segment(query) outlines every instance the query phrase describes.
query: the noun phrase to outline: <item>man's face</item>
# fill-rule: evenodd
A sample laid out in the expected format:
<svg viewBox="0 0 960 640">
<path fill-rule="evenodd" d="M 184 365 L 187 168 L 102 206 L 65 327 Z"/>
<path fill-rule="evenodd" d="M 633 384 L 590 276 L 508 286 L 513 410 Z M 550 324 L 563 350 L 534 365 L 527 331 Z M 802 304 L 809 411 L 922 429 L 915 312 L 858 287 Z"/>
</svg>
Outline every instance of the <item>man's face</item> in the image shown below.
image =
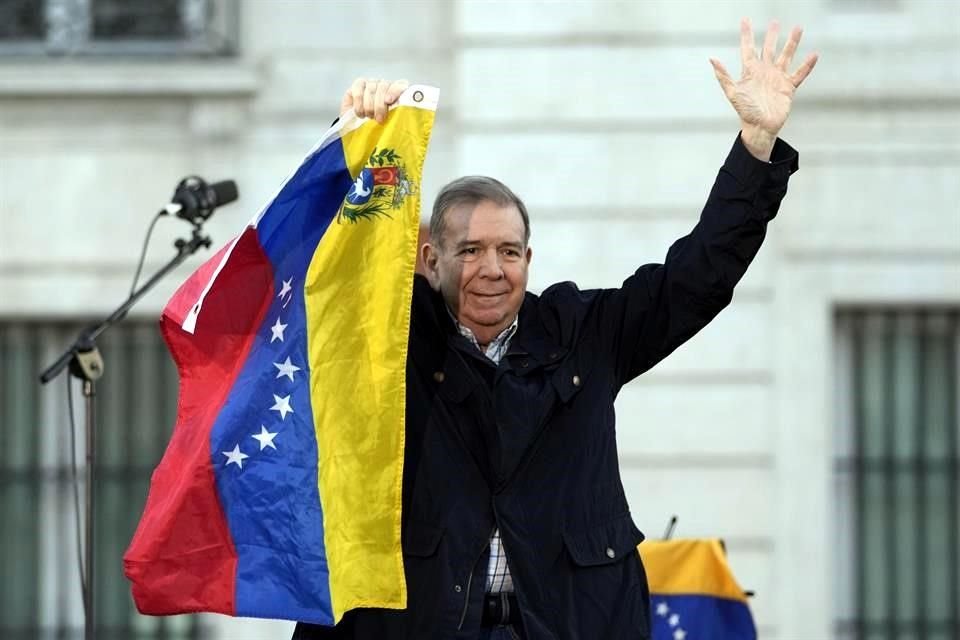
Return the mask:
<svg viewBox="0 0 960 640">
<path fill-rule="evenodd" d="M 502 206 L 490 201 L 482 201 L 474 206 L 464 205 L 451 208 L 445 214 L 443 236 L 436 245 L 424 244 L 422 255 L 430 285 L 440 292 L 460 323 L 471 329 L 480 344 L 487 344 L 513 322 L 523 301 L 528 279 L 528 268 L 532 255 L 530 248 L 526 246 L 523 219 L 515 205 Z"/>
</svg>

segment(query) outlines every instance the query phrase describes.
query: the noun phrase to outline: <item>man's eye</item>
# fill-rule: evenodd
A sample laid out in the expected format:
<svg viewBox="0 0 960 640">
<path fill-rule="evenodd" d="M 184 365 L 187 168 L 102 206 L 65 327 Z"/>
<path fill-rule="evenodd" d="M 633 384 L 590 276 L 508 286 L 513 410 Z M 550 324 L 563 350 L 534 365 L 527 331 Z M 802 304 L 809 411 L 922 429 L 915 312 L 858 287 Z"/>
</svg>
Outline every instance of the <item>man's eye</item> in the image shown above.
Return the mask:
<svg viewBox="0 0 960 640">
<path fill-rule="evenodd" d="M 476 255 L 478 250 L 476 248 L 470 247 L 472 248 L 467 248 L 462 251 L 462 253 L 469 255 Z"/>
</svg>

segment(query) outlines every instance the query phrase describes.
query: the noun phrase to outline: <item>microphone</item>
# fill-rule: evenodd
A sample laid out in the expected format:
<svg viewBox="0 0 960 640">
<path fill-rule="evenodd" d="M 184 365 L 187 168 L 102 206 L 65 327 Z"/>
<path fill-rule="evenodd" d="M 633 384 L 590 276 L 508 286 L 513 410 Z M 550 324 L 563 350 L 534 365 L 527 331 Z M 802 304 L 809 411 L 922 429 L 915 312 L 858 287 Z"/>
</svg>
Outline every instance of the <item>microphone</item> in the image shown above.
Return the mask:
<svg viewBox="0 0 960 640">
<path fill-rule="evenodd" d="M 238 190 L 235 181 L 227 180 L 209 184 L 198 176 L 189 176 L 180 181 L 176 188 L 170 203 L 162 209 L 161 214 L 170 215 L 175 215 L 194 224 L 199 224 L 208 219 L 216 208 L 235 201 L 238 197 Z"/>
</svg>

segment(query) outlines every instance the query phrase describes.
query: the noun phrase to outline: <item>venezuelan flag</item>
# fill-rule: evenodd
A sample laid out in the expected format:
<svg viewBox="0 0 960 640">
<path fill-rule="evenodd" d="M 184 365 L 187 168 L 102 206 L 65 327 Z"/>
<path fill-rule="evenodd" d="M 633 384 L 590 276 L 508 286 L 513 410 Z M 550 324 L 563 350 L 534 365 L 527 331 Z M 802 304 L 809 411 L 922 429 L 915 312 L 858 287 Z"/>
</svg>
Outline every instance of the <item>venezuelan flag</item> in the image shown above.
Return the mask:
<svg viewBox="0 0 960 640">
<path fill-rule="evenodd" d="M 667 541 L 644 541 L 639 548 L 647 573 L 651 597 L 651 636 L 653 640 L 756 640 L 756 632 L 745 593 L 736 583 L 719 539 L 679 539 Z"/>
<path fill-rule="evenodd" d="M 348 114 L 331 128 L 248 227 L 184 283 L 162 313 L 161 330 L 180 373 L 178 420 L 167 449 L 154 474 L 142 518 L 123 561 L 139 611 L 157 615 L 207 611 L 232 615 L 296 620 L 332 625 L 354 607 L 404 608 L 406 597 L 400 542 L 401 483 L 404 442 L 405 365 L 418 228 L 420 179 L 438 96 L 436 88 L 413 85 L 400 98 L 383 125 Z"/>
</svg>

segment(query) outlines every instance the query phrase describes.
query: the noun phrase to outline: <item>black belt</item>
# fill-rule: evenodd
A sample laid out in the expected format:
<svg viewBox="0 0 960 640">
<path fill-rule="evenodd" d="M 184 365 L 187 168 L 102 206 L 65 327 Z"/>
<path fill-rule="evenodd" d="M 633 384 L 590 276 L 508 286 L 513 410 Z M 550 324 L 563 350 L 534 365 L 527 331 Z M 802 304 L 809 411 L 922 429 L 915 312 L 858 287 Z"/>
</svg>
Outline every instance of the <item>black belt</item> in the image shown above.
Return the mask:
<svg viewBox="0 0 960 640">
<path fill-rule="evenodd" d="M 520 610 L 514 593 L 501 592 L 503 593 L 485 593 L 482 617 L 482 626 L 487 627 L 512 624 L 519 625 L 521 621 Z"/>
</svg>

